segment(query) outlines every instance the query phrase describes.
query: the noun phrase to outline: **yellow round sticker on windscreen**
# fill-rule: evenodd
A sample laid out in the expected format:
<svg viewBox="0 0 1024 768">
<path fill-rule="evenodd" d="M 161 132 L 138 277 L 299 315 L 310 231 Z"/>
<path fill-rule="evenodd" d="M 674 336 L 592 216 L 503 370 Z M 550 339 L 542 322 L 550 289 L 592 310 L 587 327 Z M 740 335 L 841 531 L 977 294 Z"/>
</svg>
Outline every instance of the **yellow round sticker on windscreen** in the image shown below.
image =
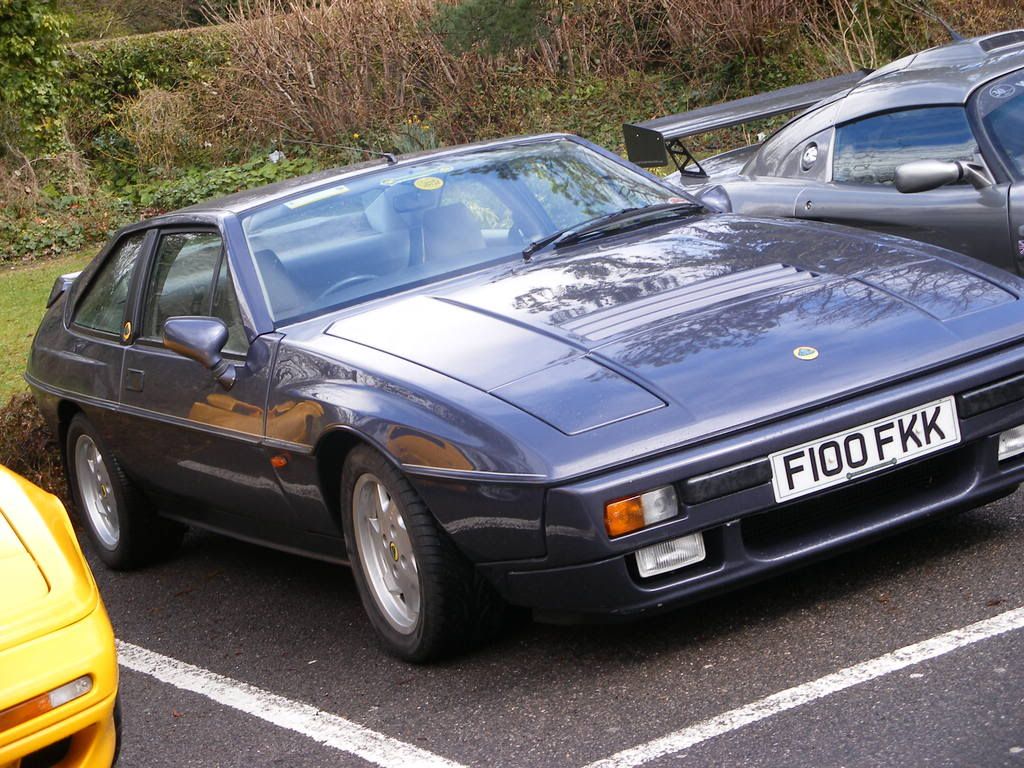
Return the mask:
<svg viewBox="0 0 1024 768">
<path fill-rule="evenodd" d="M 430 176 L 417 179 L 414 183 L 414 186 L 419 189 L 427 191 L 431 191 L 439 189 L 445 184 L 441 178 Z"/>
</svg>

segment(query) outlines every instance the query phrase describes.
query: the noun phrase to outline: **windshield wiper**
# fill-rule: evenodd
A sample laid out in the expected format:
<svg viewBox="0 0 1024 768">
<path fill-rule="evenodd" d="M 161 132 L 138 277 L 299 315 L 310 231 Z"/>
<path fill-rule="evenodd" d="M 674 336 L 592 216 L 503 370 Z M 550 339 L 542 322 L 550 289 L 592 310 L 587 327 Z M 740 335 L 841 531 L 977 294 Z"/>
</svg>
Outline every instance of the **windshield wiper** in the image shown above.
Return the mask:
<svg viewBox="0 0 1024 768">
<path fill-rule="evenodd" d="M 612 213 L 599 216 L 532 241 L 522 252 L 523 260 L 528 261 L 537 253 L 544 250 L 577 243 L 595 236 L 614 233 L 624 229 L 642 225 L 692 212 L 701 208 L 699 204 L 691 202 L 658 204 L 644 207 L 632 207 Z"/>
</svg>

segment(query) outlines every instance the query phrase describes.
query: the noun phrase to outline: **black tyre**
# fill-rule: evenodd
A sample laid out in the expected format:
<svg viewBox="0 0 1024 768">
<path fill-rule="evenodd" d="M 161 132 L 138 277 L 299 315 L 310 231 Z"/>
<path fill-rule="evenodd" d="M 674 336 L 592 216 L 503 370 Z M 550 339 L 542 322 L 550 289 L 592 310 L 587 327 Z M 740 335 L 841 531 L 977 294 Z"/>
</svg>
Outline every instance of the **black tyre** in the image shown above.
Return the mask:
<svg viewBox="0 0 1024 768">
<path fill-rule="evenodd" d="M 67 431 L 66 460 L 68 480 L 74 503 L 96 552 L 106 565 L 114 569 L 129 569 L 143 566 L 164 557 L 179 546 L 185 530 L 183 525 L 157 516 L 146 499 L 126 476 L 114 456 L 107 448 L 84 415 L 78 414 L 72 420 Z"/>
<path fill-rule="evenodd" d="M 363 606 L 386 651 L 409 662 L 424 662 L 459 653 L 487 639 L 500 624 L 504 606 L 500 598 L 447 537 L 407 479 L 379 453 L 367 447 L 356 448 L 348 455 L 341 476 L 342 514 L 347 550 Z"/>
</svg>

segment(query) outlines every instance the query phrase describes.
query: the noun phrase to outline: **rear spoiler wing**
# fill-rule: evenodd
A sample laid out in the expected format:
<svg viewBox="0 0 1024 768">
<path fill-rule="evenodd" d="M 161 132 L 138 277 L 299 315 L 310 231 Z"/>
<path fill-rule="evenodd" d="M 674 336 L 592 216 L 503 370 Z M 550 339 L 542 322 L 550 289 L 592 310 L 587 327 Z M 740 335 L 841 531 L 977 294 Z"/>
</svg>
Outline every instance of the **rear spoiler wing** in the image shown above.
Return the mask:
<svg viewBox="0 0 1024 768">
<path fill-rule="evenodd" d="M 670 159 L 677 160 L 677 155 L 694 160 L 679 140 L 683 138 L 807 108 L 818 102 L 852 88 L 872 71 L 866 68 L 847 74 L 755 95 L 678 114 L 622 126 L 629 160 L 643 167 L 653 167 L 667 165 Z"/>
</svg>

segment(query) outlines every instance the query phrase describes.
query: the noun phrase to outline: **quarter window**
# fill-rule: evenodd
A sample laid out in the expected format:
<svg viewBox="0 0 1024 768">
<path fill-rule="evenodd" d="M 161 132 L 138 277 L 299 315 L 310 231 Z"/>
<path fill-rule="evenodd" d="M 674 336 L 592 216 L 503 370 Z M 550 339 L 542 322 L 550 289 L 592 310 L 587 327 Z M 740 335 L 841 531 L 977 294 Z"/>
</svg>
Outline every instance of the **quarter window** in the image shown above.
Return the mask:
<svg viewBox="0 0 1024 768">
<path fill-rule="evenodd" d="M 145 238 L 145 232 L 125 237 L 116 247 L 114 252 L 105 262 L 87 288 L 85 294 L 79 302 L 74 321 L 77 325 L 98 331 L 120 335 L 132 275 Z"/>
<path fill-rule="evenodd" d="M 905 163 L 920 160 L 963 161 L 976 161 L 980 159 L 977 143 L 968 123 L 965 111 L 960 107 L 936 107 L 900 111 L 870 117 L 838 128 L 834 155 L 833 180 L 841 183 L 890 185 L 894 183 L 896 168 Z"/>
<path fill-rule="evenodd" d="M 222 258 L 214 291 L 211 315 L 224 321 L 229 331 L 229 337 L 224 349 L 226 353 L 245 354 L 248 348 L 248 343 L 240 310 L 231 280 L 227 258 Z"/>
</svg>

